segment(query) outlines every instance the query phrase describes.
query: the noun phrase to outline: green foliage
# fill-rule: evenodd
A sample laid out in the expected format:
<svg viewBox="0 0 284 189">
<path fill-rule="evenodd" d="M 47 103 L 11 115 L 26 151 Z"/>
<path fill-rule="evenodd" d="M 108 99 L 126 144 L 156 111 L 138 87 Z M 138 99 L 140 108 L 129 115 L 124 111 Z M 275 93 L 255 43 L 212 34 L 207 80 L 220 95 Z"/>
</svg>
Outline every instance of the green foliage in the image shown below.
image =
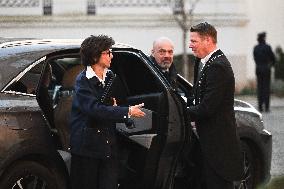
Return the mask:
<svg viewBox="0 0 284 189">
<path fill-rule="evenodd" d="M 244 87 L 240 92 L 239 95 L 256 95 L 256 89 L 250 86 L 248 86 Z"/>
<path fill-rule="evenodd" d="M 284 95 L 284 81 L 280 80 L 276 80 L 272 83 L 271 84 L 271 94 L 281 97 L 283 97 Z M 252 85 L 248 85 L 242 89 L 238 94 L 239 95 L 256 95 L 257 91 L 256 93 L 256 88 Z"/>
<path fill-rule="evenodd" d="M 271 92 L 277 96 L 283 97 L 284 95 L 284 80 L 275 80 L 272 84 L 271 88 Z"/>
<path fill-rule="evenodd" d="M 284 176 L 279 176 L 281 177 L 276 177 L 271 180 L 268 184 L 264 186 L 261 186 L 257 189 L 283 189 L 284 187 Z"/>
<path fill-rule="evenodd" d="M 276 56 L 275 71 L 275 78 L 278 79 L 279 79 L 284 81 L 284 55 L 283 51 L 281 47 L 277 47 L 276 50 Z"/>
</svg>

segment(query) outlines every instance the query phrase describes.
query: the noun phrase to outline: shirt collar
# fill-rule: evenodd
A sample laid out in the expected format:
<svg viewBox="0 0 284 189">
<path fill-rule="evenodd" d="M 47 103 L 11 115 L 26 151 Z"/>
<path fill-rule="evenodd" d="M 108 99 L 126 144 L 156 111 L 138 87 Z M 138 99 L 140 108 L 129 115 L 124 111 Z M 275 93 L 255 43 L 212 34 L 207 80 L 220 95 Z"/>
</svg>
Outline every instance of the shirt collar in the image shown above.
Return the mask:
<svg viewBox="0 0 284 189">
<path fill-rule="evenodd" d="M 99 81 L 100 82 L 104 85 L 105 84 L 106 74 L 109 70 L 106 68 L 103 73 L 103 79 L 99 78 L 92 68 L 91 66 L 87 66 L 86 71 L 86 76 L 89 80 L 90 79 L 94 77 L 96 77 Z"/>
<path fill-rule="evenodd" d="M 220 49 L 217 48 L 205 57 L 201 59 L 201 63 L 203 64 L 207 64 L 206 63 L 210 58 L 212 55 L 213 54 Z"/>
</svg>

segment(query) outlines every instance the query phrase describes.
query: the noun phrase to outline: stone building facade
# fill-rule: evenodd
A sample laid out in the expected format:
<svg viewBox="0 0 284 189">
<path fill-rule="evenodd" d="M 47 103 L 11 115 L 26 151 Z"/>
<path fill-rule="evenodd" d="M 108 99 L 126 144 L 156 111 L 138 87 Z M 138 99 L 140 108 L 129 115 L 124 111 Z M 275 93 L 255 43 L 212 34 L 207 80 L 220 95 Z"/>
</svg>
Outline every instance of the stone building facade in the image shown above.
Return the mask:
<svg viewBox="0 0 284 189">
<path fill-rule="evenodd" d="M 182 54 L 182 32 L 174 18 L 175 13 L 179 11 L 179 0 L 79 0 L 0 0 L 0 37 L 59 38 L 84 38 L 92 34 L 107 34 L 112 36 L 117 41 L 129 44 L 141 49 L 145 52 L 150 53 L 152 41 L 159 36 L 167 36 L 173 40 L 175 44 L 175 54 Z M 236 86 L 237 90 L 241 90 L 245 86 L 254 83 L 255 78 L 254 71 L 255 67 L 252 55 L 252 49 L 256 42 L 256 37 L 258 32 L 267 31 L 267 40 L 274 50 L 278 46 L 284 47 L 284 37 L 281 36 L 284 32 L 284 1 L 280 0 L 267 1 L 263 0 L 256 1 L 252 0 L 186 0 L 186 11 L 191 8 L 192 3 L 197 2 L 193 12 L 193 23 L 206 21 L 215 25 L 219 33 L 218 46 L 226 53 L 232 64 L 236 79 Z"/>
</svg>

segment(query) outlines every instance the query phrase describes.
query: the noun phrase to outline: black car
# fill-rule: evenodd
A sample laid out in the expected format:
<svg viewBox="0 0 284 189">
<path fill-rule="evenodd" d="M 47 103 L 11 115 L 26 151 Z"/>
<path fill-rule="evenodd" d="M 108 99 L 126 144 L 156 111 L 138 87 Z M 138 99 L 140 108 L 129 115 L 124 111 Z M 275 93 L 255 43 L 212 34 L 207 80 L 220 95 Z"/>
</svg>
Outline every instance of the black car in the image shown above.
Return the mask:
<svg viewBox="0 0 284 189">
<path fill-rule="evenodd" d="M 0 183 L 0 189 L 37 188 L 62 189 L 68 188 L 70 160 L 69 137 L 69 119 L 72 99 L 74 80 L 83 67 L 80 63 L 79 50 L 82 40 L 72 40 L 6 39 L 0 38 Z M 120 105 L 127 106 L 144 102 L 147 116 L 141 120 L 134 120 L 134 125 L 117 124 L 117 131 L 119 148 L 120 170 L 119 178 L 120 188 L 143 188 L 147 189 L 156 188 L 167 189 L 181 187 L 192 188 L 194 181 L 194 172 L 198 167 L 191 158 L 196 154 L 190 153 L 194 145 L 195 133 L 185 112 L 192 85 L 182 77 L 178 75 L 178 89 L 174 90 L 149 58 L 141 51 L 130 46 L 122 44 L 115 44 L 112 50 L 114 57 L 110 68 L 116 75 L 116 84 L 111 89 Z M 235 113 L 238 126 L 237 130 L 242 143 L 244 167 L 243 180 L 235 184 L 237 188 L 254 188 L 259 184 L 265 182 L 270 179 L 270 172 L 272 141 L 272 135 L 264 128 L 261 114 L 249 104 L 239 100 L 235 100 Z M 50 78 L 47 83 L 45 76 L 48 72 Z"/>
</svg>

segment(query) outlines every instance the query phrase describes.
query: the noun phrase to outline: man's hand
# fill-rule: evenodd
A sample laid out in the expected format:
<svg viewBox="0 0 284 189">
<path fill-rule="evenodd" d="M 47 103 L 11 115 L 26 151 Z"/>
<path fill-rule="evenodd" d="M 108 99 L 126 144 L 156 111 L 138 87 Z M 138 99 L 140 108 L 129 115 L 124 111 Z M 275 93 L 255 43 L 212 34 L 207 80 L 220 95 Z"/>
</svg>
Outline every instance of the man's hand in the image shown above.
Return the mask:
<svg viewBox="0 0 284 189">
<path fill-rule="evenodd" d="M 137 105 L 131 106 L 129 108 L 129 115 L 135 117 L 144 117 L 145 115 L 145 113 L 139 108 L 142 108 L 144 105 L 144 103 L 142 103 Z"/>
</svg>

